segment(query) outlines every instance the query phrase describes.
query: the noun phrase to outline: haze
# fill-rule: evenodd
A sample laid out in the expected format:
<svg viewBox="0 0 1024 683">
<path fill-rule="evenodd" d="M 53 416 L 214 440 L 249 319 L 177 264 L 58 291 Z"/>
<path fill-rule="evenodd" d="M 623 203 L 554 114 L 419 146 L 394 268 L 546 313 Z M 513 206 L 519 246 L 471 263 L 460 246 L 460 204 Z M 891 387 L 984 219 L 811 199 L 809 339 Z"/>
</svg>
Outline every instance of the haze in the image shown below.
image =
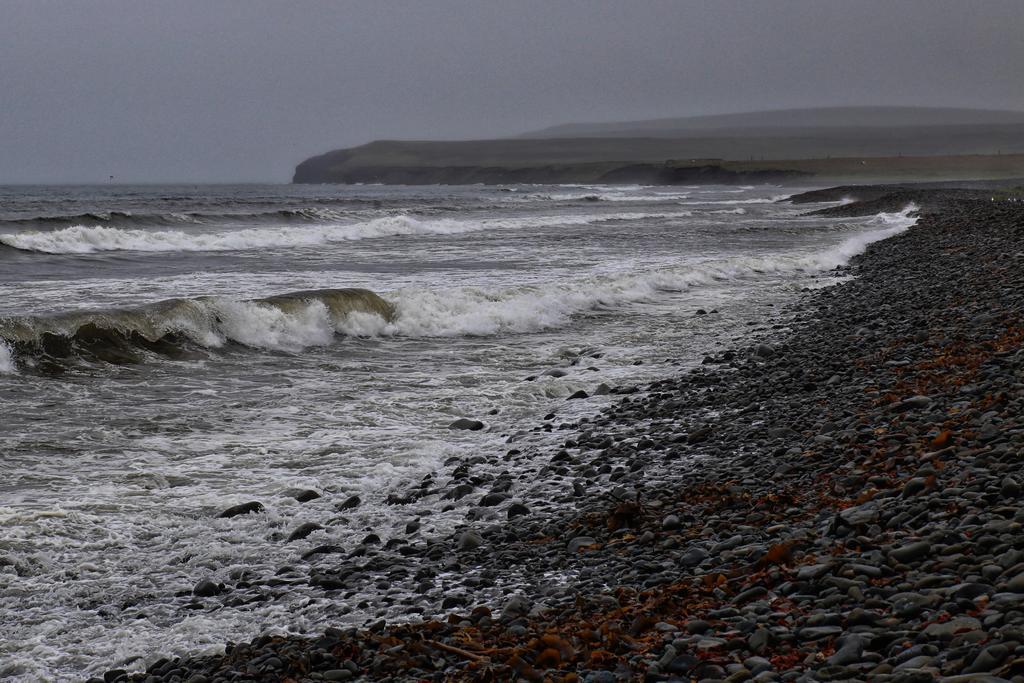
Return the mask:
<svg viewBox="0 0 1024 683">
<path fill-rule="evenodd" d="M 288 181 L 296 163 L 313 154 L 382 138 L 459 139 L 504 136 L 573 121 L 611 121 L 781 108 L 870 104 L 945 106 L 1024 110 L 1019 70 L 1024 61 L 1024 4 L 1017 0 L 862 0 L 638 2 L 269 2 L 264 0 L 183 2 L 0 0 L 0 183 L 119 182 L 183 182 Z"/>
</svg>

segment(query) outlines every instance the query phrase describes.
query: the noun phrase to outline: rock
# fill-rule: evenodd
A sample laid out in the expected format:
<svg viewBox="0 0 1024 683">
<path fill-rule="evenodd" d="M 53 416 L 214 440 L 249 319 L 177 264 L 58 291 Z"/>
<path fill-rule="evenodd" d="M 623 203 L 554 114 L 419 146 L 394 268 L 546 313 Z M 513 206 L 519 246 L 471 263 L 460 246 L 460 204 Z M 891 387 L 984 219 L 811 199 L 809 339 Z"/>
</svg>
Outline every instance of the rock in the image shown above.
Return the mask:
<svg viewBox="0 0 1024 683">
<path fill-rule="evenodd" d="M 916 395 L 903 400 L 896 405 L 896 409 L 900 412 L 911 410 L 916 410 L 928 408 L 932 403 L 932 399 L 927 396 L 920 395 Z"/>
<path fill-rule="evenodd" d="M 709 630 L 712 626 L 707 621 L 697 619 L 686 622 L 685 627 L 686 631 L 691 634 L 701 634 Z"/>
<path fill-rule="evenodd" d="M 857 634 L 843 636 L 837 643 L 838 648 L 834 654 L 827 659 L 827 664 L 835 666 L 843 666 L 856 663 L 860 661 L 866 645 L 865 638 Z"/>
<path fill-rule="evenodd" d="M 362 503 L 361 498 L 357 495 L 352 495 L 343 502 L 335 506 L 338 511 L 342 511 L 356 508 Z"/>
<path fill-rule="evenodd" d="M 579 390 L 568 396 L 567 400 L 585 399 L 589 397 L 588 393 L 583 390 Z"/>
<path fill-rule="evenodd" d="M 768 358 L 775 355 L 775 349 L 769 345 L 764 343 L 760 343 L 755 346 L 754 351 L 757 356 L 763 358 Z"/>
<path fill-rule="evenodd" d="M 323 529 L 323 527 L 314 523 L 304 523 L 294 530 L 288 537 L 288 542 L 304 539 L 317 530 Z"/>
<path fill-rule="evenodd" d="M 927 636 L 940 639 L 947 638 L 952 638 L 954 635 L 972 631 L 978 631 L 981 627 L 981 622 L 977 619 L 973 617 L 956 617 L 946 622 L 929 624 L 924 630 L 924 634 Z"/>
<path fill-rule="evenodd" d="M 842 628 L 838 626 L 820 626 L 818 627 L 807 627 L 800 629 L 797 633 L 798 638 L 805 641 L 809 641 L 818 640 L 824 638 L 837 636 L 842 633 Z"/>
<path fill-rule="evenodd" d="M 531 611 L 532 605 L 523 595 L 513 595 L 503 606 L 499 617 L 501 621 L 506 622 L 513 620 L 526 615 Z"/>
<path fill-rule="evenodd" d="M 511 519 L 529 514 L 530 510 L 526 505 L 517 502 L 510 505 L 507 511 L 507 517 Z"/>
<path fill-rule="evenodd" d="M 347 681 L 354 678 L 355 674 L 347 669 L 333 669 L 322 672 L 323 679 L 327 681 Z"/>
<path fill-rule="evenodd" d="M 216 595 L 221 592 L 221 587 L 217 584 L 209 580 L 201 580 L 193 587 L 192 594 L 198 597 L 211 597 Z"/>
<path fill-rule="evenodd" d="M 312 501 L 321 497 L 319 493 L 311 489 L 307 489 L 303 490 L 296 490 L 291 492 L 290 495 L 296 500 L 301 503 Z"/>
<path fill-rule="evenodd" d="M 983 595 L 989 594 L 993 590 L 991 586 L 983 583 L 971 582 L 973 583 L 961 583 L 950 588 L 950 595 L 954 598 L 962 598 L 972 600 Z"/>
<path fill-rule="evenodd" d="M 826 575 L 833 566 L 829 563 L 822 563 L 824 564 L 806 565 L 799 568 L 797 574 L 797 580 L 804 581 L 816 580 Z"/>
<path fill-rule="evenodd" d="M 1014 593 L 1024 593 L 1024 572 L 1021 572 L 1008 581 L 1005 587 L 1006 591 Z"/>
<path fill-rule="evenodd" d="M 928 486 L 927 479 L 923 477 L 916 477 L 909 480 L 904 486 L 902 493 L 902 497 L 906 498 L 915 496 L 925 491 Z"/>
<path fill-rule="evenodd" d="M 772 636 L 769 630 L 765 628 L 759 628 L 747 638 L 747 645 L 752 652 L 760 654 L 765 651 L 772 641 Z"/>
<path fill-rule="evenodd" d="M 966 673 L 981 673 L 991 671 L 1000 665 L 1010 654 L 1010 650 L 1004 644 L 993 644 L 981 651 L 966 671 Z"/>
<path fill-rule="evenodd" d="M 499 505 L 507 500 L 511 497 L 510 494 L 502 492 L 492 492 L 487 494 L 480 500 L 479 505 L 482 507 L 491 507 Z"/>
<path fill-rule="evenodd" d="M 699 565 L 710 556 L 709 554 L 701 548 L 696 547 L 688 550 L 680 556 L 679 563 L 684 566 L 691 567 Z"/>
<path fill-rule="evenodd" d="M 449 424 L 448 428 L 454 430 L 463 430 L 476 431 L 483 430 L 485 426 L 483 422 L 465 418 L 460 418 Z"/>
<path fill-rule="evenodd" d="M 476 549 L 483 545 L 484 541 L 481 535 L 471 529 L 463 532 L 459 535 L 457 542 L 457 549 L 461 551 L 472 550 Z"/>
<path fill-rule="evenodd" d="M 701 443 L 707 440 L 712 431 L 711 427 L 705 426 L 691 431 L 687 436 L 687 443 L 693 445 Z"/>
<path fill-rule="evenodd" d="M 596 544 L 598 542 L 593 537 L 585 536 L 579 536 L 570 540 L 567 545 L 567 549 L 568 553 L 573 555 L 577 553 L 582 549 L 588 546 Z"/>
<path fill-rule="evenodd" d="M 459 484 L 447 492 L 443 497 L 445 500 L 459 500 L 474 491 L 475 487 L 469 484 Z"/>
<path fill-rule="evenodd" d="M 931 545 L 926 541 L 920 541 L 907 544 L 891 551 L 888 555 L 894 560 L 903 564 L 921 559 L 930 554 L 931 550 Z"/>
<path fill-rule="evenodd" d="M 253 501 L 233 506 L 220 513 L 219 518 L 232 518 L 241 515 L 263 512 L 265 509 L 261 502 Z"/>
</svg>

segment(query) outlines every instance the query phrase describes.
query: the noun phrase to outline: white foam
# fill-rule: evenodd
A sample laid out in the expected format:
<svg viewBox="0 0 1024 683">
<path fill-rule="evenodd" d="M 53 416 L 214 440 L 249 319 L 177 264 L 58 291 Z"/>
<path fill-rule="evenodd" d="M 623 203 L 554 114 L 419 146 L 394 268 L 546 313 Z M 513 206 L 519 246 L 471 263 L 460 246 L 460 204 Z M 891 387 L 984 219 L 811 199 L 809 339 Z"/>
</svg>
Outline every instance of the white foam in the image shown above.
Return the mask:
<svg viewBox="0 0 1024 683">
<path fill-rule="evenodd" d="M 615 189 L 602 191 L 574 193 L 558 192 L 546 194 L 542 193 L 534 193 L 517 197 L 510 197 L 508 201 L 576 201 L 595 200 L 613 202 L 646 202 L 671 201 L 688 198 L 691 193 L 667 192 L 648 192 L 638 193 L 632 189 Z"/>
<path fill-rule="evenodd" d="M 334 321 L 328 308 L 320 301 L 312 300 L 285 310 L 267 303 L 234 300 L 227 298 L 209 298 L 191 302 L 186 311 L 173 316 L 160 325 L 164 332 L 176 332 L 184 334 L 197 343 L 208 348 L 219 348 L 231 342 L 262 349 L 297 352 L 309 347 L 330 345 L 334 338 Z"/>
<path fill-rule="evenodd" d="M 742 215 L 746 214 L 746 209 L 740 207 L 730 209 L 722 209 L 705 211 L 704 214 L 721 214 Z"/>
<path fill-rule="evenodd" d="M 17 368 L 13 356 L 13 352 L 9 346 L 4 342 L 0 340 L 0 374 L 17 374 Z"/>
<path fill-rule="evenodd" d="M 877 228 L 849 238 L 836 247 L 817 256 L 814 262 L 814 266 L 821 270 L 828 270 L 848 263 L 850 259 L 864 252 L 870 244 L 899 234 L 907 230 L 917 222 L 917 217 L 912 215 L 918 211 L 919 207 L 914 204 L 909 204 L 902 211 L 894 213 L 880 213 L 873 217 L 868 225 Z"/>
<path fill-rule="evenodd" d="M 883 227 L 858 234 L 831 248 L 805 255 L 742 256 L 612 276 L 596 276 L 555 285 L 530 285 L 498 290 L 470 287 L 426 290 L 416 289 L 403 290 L 387 295 L 396 308 L 395 320 L 388 322 L 376 315 L 357 312 L 336 323 L 340 332 L 360 336 L 391 335 L 422 337 L 477 336 L 533 332 L 565 326 L 573 316 L 585 312 L 656 300 L 667 292 L 678 292 L 718 282 L 776 275 L 825 272 L 844 264 L 867 248 L 871 243 L 903 232 L 917 220 L 908 216 L 918 208 L 912 205 L 898 213 L 881 214 L 871 219 L 869 225 Z"/>
<path fill-rule="evenodd" d="M 580 225 L 611 220 L 634 220 L 674 215 L 635 213 L 527 217 L 468 220 L 437 219 L 423 220 L 406 215 L 383 217 L 360 223 L 344 224 L 326 224 L 301 227 L 293 225 L 209 233 L 189 233 L 181 231 L 158 231 L 79 225 L 48 232 L 28 232 L 0 235 L 0 243 L 23 250 L 57 254 L 83 254 L 111 251 L 167 252 L 222 251 L 315 246 L 329 243 L 408 235 L 448 235 L 489 230 L 540 227 L 551 225 Z"/>
<path fill-rule="evenodd" d="M 781 195 L 777 195 L 767 198 L 757 198 L 730 200 L 715 200 L 684 202 L 680 202 L 681 205 L 728 205 L 751 204 L 772 204 L 788 198 L 792 195 L 785 194 Z"/>
<path fill-rule="evenodd" d="M 323 346 L 333 342 L 334 330 L 330 313 L 326 306 L 318 301 L 312 301 L 292 311 L 285 312 L 275 307 L 251 302 L 220 301 L 213 305 L 217 312 L 218 326 L 214 333 L 227 339 L 253 347 L 277 350 L 298 350 L 312 346 Z"/>
</svg>

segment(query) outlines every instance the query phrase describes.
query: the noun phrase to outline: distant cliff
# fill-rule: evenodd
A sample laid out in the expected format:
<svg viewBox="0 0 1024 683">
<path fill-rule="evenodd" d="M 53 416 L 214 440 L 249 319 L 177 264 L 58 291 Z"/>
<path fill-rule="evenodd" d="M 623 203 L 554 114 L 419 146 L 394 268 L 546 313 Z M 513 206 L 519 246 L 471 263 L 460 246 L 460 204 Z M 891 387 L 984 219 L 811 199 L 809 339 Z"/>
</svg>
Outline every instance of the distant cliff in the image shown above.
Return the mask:
<svg viewBox="0 0 1024 683">
<path fill-rule="evenodd" d="M 295 170 L 294 183 L 474 184 L 535 183 L 633 183 L 661 184 L 782 182 L 812 175 L 822 178 L 875 177 L 994 177 L 1020 173 L 1019 157 L 1024 151 L 1024 125 L 1001 124 L 978 126 L 951 125 L 911 127 L 843 127 L 701 130 L 682 138 L 650 137 L 617 137 L 517 138 L 467 141 L 376 141 L 365 145 L 332 151 L 303 161 Z"/>
</svg>

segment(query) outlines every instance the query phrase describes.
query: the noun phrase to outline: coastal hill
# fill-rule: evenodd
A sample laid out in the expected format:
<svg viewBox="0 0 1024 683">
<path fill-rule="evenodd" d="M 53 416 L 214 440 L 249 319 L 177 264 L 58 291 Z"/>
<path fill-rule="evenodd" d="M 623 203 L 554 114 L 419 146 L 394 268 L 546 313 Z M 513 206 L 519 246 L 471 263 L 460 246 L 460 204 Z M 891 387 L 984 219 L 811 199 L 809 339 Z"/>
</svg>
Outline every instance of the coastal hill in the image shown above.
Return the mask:
<svg viewBox="0 0 1024 683">
<path fill-rule="evenodd" d="M 833 107 L 775 110 L 689 117 L 601 123 L 574 123 L 558 125 L 521 135 L 522 138 L 629 137 L 683 137 L 705 135 L 718 136 L 723 131 L 776 131 L 780 129 L 891 128 L 922 127 L 1011 126 L 1024 124 L 1024 111 L 986 110 L 958 108 L 888 107 L 870 107 Z"/>
<path fill-rule="evenodd" d="M 874 178 L 1006 177 L 1024 175 L 1024 112 L 894 107 L 852 107 L 790 110 L 599 124 L 566 124 L 517 137 L 485 140 L 445 141 L 382 140 L 313 157 L 297 165 L 293 183 L 363 183 L 420 184 L 610 182 L 676 184 L 682 183 L 781 182 L 813 176 L 838 179 L 870 176 Z"/>
</svg>

